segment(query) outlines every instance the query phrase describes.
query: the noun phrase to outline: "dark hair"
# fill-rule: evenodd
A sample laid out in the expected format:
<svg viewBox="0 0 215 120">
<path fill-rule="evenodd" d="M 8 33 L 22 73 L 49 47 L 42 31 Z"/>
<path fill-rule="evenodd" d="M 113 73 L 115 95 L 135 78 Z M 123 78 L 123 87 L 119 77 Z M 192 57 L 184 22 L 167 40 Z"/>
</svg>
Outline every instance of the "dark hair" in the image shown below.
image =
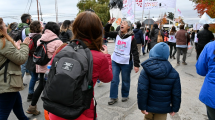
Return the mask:
<svg viewBox="0 0 215 120">
<path fill-rule="evenodd" d="M 155 33 L 155 29 L 158 29 L 158 24 L 154 24 L 153 27 L 152 32 L 151 30 L 151 34 L 153 37 Z"/>
<path fill-rule="evenodd" d="M 184 24 L 182 24 L 181 26 L 180 24 L 180 29 L 184 29 Z"/>
<path fill-rule="evenodd" d="M 84 11 L 89 11 L 94 13 L 96 12 L 92 9 L 87 9 Z"/>
<path fill-rule="evenodd" d="M 46 25 L 44 30 L 43 33 L 43 35 L 46 29 L 50 30 L 58 36 L 59 36 L 60 32 L 60 28 L 58 24 L 54 22 L 48 22 Z"/>
<path fill-rule="evenodd" d="M 102 39 L 103 31 L 102 32 L 103 27 L 100 19 L 95 13 L 87 11 L 86 11 L 81 13 L 80 13 L 75 20 L 73 24 L 72 30 L 73 32 L 73 38 L 71 39 L 79 39 L 85 42 L 85 43 L 88 47 L 91 50 L 95 50 L 100 51 L 102 47 L 102 45 L 103 37 Z M 86 39 L 90 41 L 93 43 L 86 42 Z"/>
<path fill-rule="evenodd" d="M 170 32 L 170 35 L 173 35 L 177 32 L 175 26 L 173 26 Z"/>
<path fill-rule="evenodd" d="M 21 17 L 22 24 L 23 23 L 27 23 L 25 22 L 29 19 L 30 20 L 31 15 L 29 14 L 23 14 Z"/>
<path fill-rule="evenodd" d="M 141 23 L 139 22 L 136 23 L 138 29 L 140 29 L 141 25 Z"/>
<path fill-rule="evenodd" d="M 11 30 L 15 30 L 18 26 L 18 23 L 14 22 L 12 23 L 7 27 Z"/>
<path fill-rule="evenodd" d="M 39 21 L 33 21 L 30 25 L 30 32 L 33 33 L 40 33 L 41 31 L 41 25 Z"/>
<path fill-rule="evenodd" d="M 60 31 L 61 32 L 65 32 L 69 29 L 71 29 L 71 21 L 69 20 L 65 20 L 61 26 Z"/>
<path fill-rule="evenodd" d="M 209 24 L 204 24 L 203 28 L 208 30 L 209 26 L 210 28 Z"/>
</svg>

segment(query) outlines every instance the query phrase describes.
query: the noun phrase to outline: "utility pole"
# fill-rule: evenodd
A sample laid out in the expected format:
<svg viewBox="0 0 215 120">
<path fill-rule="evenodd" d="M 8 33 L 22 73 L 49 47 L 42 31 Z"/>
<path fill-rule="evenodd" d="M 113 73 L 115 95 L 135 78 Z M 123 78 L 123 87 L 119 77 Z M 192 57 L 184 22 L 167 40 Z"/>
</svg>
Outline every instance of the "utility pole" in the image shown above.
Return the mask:
<svg viewBox="0 0 215 120">
<path fill-rule="evenodd" d="M 37 1 L 37 9 L 38 17 L 38 21 L 40 21 L 39 16 L 39 11 L 38 4 L 38 0 Z"/>
<path fill-rule="evenodd" d="M 55 5 L 56 17 L 56 21 L 58 24 L 58 9 L 57 0 L 55 0 Z"/>
</svg>

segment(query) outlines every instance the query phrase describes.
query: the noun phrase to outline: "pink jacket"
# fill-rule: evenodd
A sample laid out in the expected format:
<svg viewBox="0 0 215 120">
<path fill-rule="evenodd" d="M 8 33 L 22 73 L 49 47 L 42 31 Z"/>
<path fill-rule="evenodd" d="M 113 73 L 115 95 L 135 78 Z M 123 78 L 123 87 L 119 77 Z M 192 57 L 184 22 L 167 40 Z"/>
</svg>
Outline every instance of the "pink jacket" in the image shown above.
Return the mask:
<svg viewBox="0 0 215 120">
<path fill-rule="evenodd" d="M 52 58 L 52 56 L 54 53 L 58 48 L 59 47 L 64 43 L 60 40 L 56 40 L 52 42 L 47 45 L 47 53 L 49 58 Z M 46 41 L 50 41 L 56 38 L 58 38 L 58 36 L 51 31 L 49 30 L 45 30 L 44 34 L 42 36 L 37 42 L 37 47 L 40 43 L 40 40 Z M 47 66 L 49 63 L 48 64 L 44 66 L 36 65 L 36 73 L 45 73 L 47 70 Z"/>
</svg>

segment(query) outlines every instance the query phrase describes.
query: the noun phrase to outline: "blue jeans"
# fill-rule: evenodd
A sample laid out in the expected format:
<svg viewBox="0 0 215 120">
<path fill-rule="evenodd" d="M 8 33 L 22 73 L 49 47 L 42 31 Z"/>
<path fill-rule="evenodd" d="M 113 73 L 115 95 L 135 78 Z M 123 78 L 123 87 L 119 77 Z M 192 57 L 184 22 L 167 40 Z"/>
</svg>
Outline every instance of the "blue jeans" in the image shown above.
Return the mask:
<svg viewBox="0 0 215 120">
<path fill-rule="evenodd" d="M 26 71 L 26 67 L 27 61 L 25 63 L 21 65 L 22 79 L 24 76 Z"/>
<path fill-rule="evenodd" d="M 0 94 L 0 120 L 7 120 L 10 114 L 12 109 L 13 109 L 13 111 L 16 116 L 19 120 L 28 120 L 28 119 L 24 113 L 22 105 L 22 102 L 21 97 L 19 92 L 9 92 L 11 93 L 6 93 Z"/>
<path fill-rule="evenodd" d="M 112 65 L 113 79 L 111 82 L 110 94 L 110 98 L 114 99 L 118 98 L 118 93 L 119 79 L 119 75 L 121 71 L 122 79 L 122 84 L 121 91 L 122 97 L 126 97 L 125 98 L 129 96 L 130 87 L 130 83 L 131 77 L 130 79 L 131 71 L 133 68 L 133 62 L 131 61 L 130 60 L 129 64 L 119 64 L 114 61 L 112 61 Z"/>
<path fill-rule="evenodd" d="M 33 94 L 34 92 L 34 88 L 35 84 L 38 79 L 38 73 L 30 71 L 29 72 L 31 76 L 31 79 L 29 85 L 29 94 Z"/>
</svg>

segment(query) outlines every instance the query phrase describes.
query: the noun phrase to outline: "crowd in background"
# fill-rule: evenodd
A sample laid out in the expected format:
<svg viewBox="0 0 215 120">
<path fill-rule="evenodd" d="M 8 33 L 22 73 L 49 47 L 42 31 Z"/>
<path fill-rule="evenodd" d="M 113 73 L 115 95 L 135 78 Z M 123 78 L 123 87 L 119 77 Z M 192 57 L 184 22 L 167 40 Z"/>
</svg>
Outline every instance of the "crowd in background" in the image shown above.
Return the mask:
<svg viewBox="0 0 215 120">
<path fill-rule="evenodd" d="M 19 120 L 28 120 L 23 110 L 21 96 L 19 92 L 28 85 L 22 82 L 26 72 L 31 75 L 27 100 L 30 104 L 25 113 L 37 115 L 41 114 L 37 109 L 38 100 L 44 89 L 49 90 L 46 86 L 47 82 L 46 74 L 49 69 L 50 61 L 44 65 L 36 64 L 34 60 L 36 49 L 41 46 L 41 42 L 46 42 L 46 51 L 48 59 L 55 59 L 56 54 L 67 45 L 79 45 L 83 42 L 90 49 L 93 59 L 92 76 L 93 88 L 97 82 L 111 82 L 110 89 L 110 100 L 107 105 L 112 105 L 119 101 L 118 90 L 120 79 L 120 74 L 122 83 L 121 92 L 121 101 L 126 103 L 129 99 L 129 95 L 131 78 L 131 72 L 134 68 L 135 73 L 139 73 L 139 68 L 144 67 L 140 73 L 138 83 L 137 97 L 138 107 L 145 116 L 145 120 L 167 120 L 167 112 L 173 116 L 179 111 L 181 103 L 181 86 L 179 74 L 172 66 L 167 59 L 177 59 L 177 65 L 183 64 L 187 66 L 186 58 L 189 44 L 194 42 L 198 61 L 196 65 L 197 73 L 206 77 L 200 95 L 200 100 L 206 104 L 209 120 L 215 120 L 215 95 L 214 74 L 215 74 L 213 61 L 215 57 L 214 48 L 214 36 L 208 29 L 210 25 L 204 24 L 204 30 L 188 32 L 184 29 L 185 25 L 180 25 L 180 31 L 173 26 L 170 31 L 162 29 L 155 23 L 152 29 L 146 27 L 138 21 L 135 26 L 129 20 L 123 19 L 116 31 L 109 31 L 116 18 L 111 18 L 109 22 L 103 26 L 98 16 L 91 10 L 80 13 L 74 21 L 66 20 L 60 25 L 54 22 L 49 22 L 45 25 L 39 21 L 32 21 L 30 14 L 22 14 L 21 19 L 22 23 L 11 23 L 7 28 L 2 18 L 0 18 L 0 96 L 0 120 L 7 120 L 12 110 Z M 81 114 L 77 116 L 66 116 L 65 114 L 48 112 L 47 119 L 54 120 L 67 120 L 72 118 L 76 120 L 96 120 L 96 110 L 93 98 L 89 98 L 90 107 L 81 111 Z M 58 106 L 64 110 L 69 110 L 68 114 L 74 112 L 75 107 L 67 106 L 70 102 L 64 104 L 60 102 L 49 102 L 50 107 Z M 115 46 L 114 53 L 110 55 L 107 49 L 107 37 L 115 38 Z M 149 58 L 141 64 L 139 56 L 146 55 L 149 51 Z M 70 42 L 70 40 L 78 39 L 81 41 Z M 37 81 L 39 81 L 39 85 L 34 89 Z M 182 61 L 179 60 L 181 55 L 183 55 Z M 51 74 L 47 77 L 51 79 Z M 54 96 L 56 93 L 50 93 Z M 84 46 L 77 46 L 81 48 Z M 52 65 L 51 70 L 54 69 Z M 51 85 L 50 81 L 48 84 Z"/>
</svg>

